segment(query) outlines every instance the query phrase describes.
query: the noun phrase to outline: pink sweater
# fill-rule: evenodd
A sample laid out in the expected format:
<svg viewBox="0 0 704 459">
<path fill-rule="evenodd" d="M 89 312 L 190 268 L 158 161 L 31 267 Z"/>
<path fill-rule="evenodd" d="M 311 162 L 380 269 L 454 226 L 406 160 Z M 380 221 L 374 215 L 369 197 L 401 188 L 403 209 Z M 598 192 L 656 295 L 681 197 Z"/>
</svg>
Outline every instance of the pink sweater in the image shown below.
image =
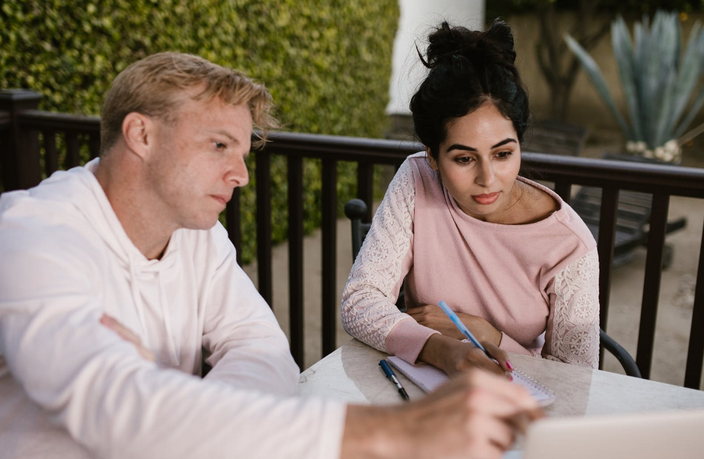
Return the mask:
<svg viewBox="0 0 704 459">
<path fill-rule="evenodd" d="M 372 225 L 350 274 L 342 299 L 342 322 L 351 335 L 380 350 L 414 362 L 430 335 L 437 332 L 419 324 L 410 316 L 399 311 L 394 305 L 400 286 L 405 276 L 406 305 L 410 307 L 446 301 L 454 310 L 483 317 L 502 332 L 501 348 L 511 352 L 539 355 L 570 363 L 596 368 L 598 363 L 599 339 L 598 262 L 595 242 L 589 230 L 577 214 L 552 191 L 538 184 L 519 177 L 524 182 L 547 192 L 559 203 L 560 209 L 539 222 L 521 225 L 504 225 L 480 221 L 464 213 L 442 184 L 438 173 L 430 168 L 424 152 L 410 156 L 399 169 L 374 217 Z"/>
</svg>

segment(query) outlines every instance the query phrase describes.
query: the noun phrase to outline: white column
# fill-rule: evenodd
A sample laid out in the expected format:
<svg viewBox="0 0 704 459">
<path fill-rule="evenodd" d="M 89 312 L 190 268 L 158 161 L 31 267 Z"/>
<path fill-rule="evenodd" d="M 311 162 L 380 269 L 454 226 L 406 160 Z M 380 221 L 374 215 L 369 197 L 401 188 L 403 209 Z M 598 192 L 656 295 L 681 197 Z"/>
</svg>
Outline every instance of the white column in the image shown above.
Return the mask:
<svg viewBox="0 0 704 459">
<path fill-rule="evenodd" d="M 405 115 L 411 114 L 408 107 L 410 99 L 425 76 L 427 71 L 420 61 L 415 46 L 424 53 L 427 43 L 427 37 L 431 30 L 445 20 L 451 25 L 460 25 L 473 30 L 483 30 L 485 19 L 484 0 L 399 0 L 400 10 L 399 26 L 395 39 L 393 52 L 392 75 L 390 83 L 390 100 L 385 112 L 390 115 L 400 114 Z"/>
</svg>

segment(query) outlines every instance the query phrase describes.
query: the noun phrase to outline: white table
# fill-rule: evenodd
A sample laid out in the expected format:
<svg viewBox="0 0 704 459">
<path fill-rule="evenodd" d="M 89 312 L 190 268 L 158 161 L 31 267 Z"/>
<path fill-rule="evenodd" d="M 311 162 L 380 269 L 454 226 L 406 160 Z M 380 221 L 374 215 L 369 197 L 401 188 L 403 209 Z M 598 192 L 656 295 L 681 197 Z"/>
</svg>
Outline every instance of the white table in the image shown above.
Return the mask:
<svg viewBox="0 0 704 459">
<path fill-rule="evenodd" d="M 511 361 L 519 370 L 540 382 L 554 392 L 557 398 L 555 403 L 544 410 L 550 416 L 577 416 L 601 414 L 658 411 L 681 409 L 704 408 L 704 392 L 696 390 L 640 379 L 603 371 L 589 369 L 522 355 L 512 354 Z M 300 377 L 299 388 L 301 395 L 333 398 L 359 404 L 385 404 L 400 403 L 401 399 L 395 388 L 381 373 L 378 364 L 386 355 L 356 340 L 352 340 L 303 372 Z M 409 394 L 411 400 L 423 397 L 422 391 L 399 373 L 399 378 Z"/>
</svg>

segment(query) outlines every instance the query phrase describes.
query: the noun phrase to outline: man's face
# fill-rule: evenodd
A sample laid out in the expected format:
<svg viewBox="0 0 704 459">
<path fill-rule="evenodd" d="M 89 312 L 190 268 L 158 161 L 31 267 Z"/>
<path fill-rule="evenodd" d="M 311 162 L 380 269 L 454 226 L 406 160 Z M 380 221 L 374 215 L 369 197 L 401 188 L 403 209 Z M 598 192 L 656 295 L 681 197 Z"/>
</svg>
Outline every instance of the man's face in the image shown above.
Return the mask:
<svg viewBox="0 0 704 459">
<path fill-rule="evenodd" d="M 160 217 L 167 220 L 162 222 L 175 228 L 208 229 L 214 226 L 232 195 L 234 188 L 246 185 L 249 179 L 245 162 L 250 150 L 253 125 L 250 110 L 246 105 L 228 106 L 217 97 L 207 101 L 195 101 L 187 96 L 180 106 L 173 124 L 156 120 L 153 150 L 146 161 L 148 185 L 161 210 Z"/>
</svg>

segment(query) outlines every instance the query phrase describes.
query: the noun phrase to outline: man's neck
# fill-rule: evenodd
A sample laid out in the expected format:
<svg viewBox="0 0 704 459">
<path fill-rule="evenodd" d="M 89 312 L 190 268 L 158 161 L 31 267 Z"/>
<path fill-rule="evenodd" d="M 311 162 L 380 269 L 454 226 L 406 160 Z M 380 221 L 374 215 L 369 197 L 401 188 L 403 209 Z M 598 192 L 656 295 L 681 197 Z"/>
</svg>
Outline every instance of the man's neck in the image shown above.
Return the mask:
<svg viewBox="0 0 704 459">
<path fill-rule="evenodd" d="M 130 180 L 130 174 L 120 174 L 119 178 L 110 172 L 115 167 L 106 167 L 105 161 L 111 161 L 107 158 L 101 159 L 95 172 L 96 178 L 103 189 L 116 215 L 127 235 L 138 250 L 149 260 L 161 258 L 165 252 L 172 234 L 177 229 L 163 227 L 164 218 L 158 218 L 163 209 L 152 207 L 149 195 L 139 188 L 139 180 Z"/>
</svg>

